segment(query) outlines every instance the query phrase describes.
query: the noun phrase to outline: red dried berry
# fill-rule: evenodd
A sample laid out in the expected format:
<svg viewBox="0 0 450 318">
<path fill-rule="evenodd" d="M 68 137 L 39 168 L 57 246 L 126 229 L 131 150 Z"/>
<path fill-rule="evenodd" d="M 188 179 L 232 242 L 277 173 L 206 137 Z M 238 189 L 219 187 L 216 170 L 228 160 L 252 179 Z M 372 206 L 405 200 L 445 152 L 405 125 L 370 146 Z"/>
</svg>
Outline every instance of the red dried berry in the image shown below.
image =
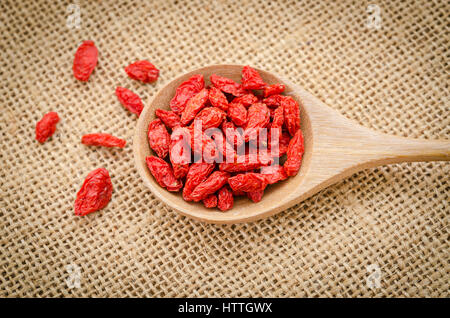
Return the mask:
<svg viewBox="0 0 450 318">
<path fill-rule="evenodd" d="M 225 137 L 222 132 L 218 130 L 219 131 L 214 131 L 211 135 L 215 143 L 217 149 L 219 153 L 217 157 L 216 158 L 216 162 L 225 162 L 228 160 L 233 160 L 236 158 L 236 154 L 232 145 L 228 143 L 227 139 Z"/>
<path fill-rule="evenodd" d="M 281 105 L 281 101 L 283 100 L 285 96 L 279 95 L 272 95 L 262 100 L 262 102 L 268 106 L 269 107 L 277 107 Z"/>
<path fill-rule="evenodd" d="M 256 103 L 249 107 L 247 115 L 248 118 L 246 128 L 244 133 L 244 137 L 246 142 L 250 140 L 250 139 L 254 139 L 258 136 L 258 132 L 260 128 L 265 128 L 269 124 L 270 120 L 270 112 L 266 105 L 262 103 Z"/>
<path fill-rule="evenodd" d="M 234 162 L 224 162 L 219 164 L 219 170 L 223 171 L 232 172 L 241 172 L 250 171 L 272 163 L 272 159 L 269 155 L 265 155 L 261 154 L 248 154 L 237 156 Z"/>
<path fill-rule="evenodd" d="M 193 201 L 197 202 L 203 199 L 210 194 L 214 193 L 220 189 L 220 188 L 226 184 L 229 177 L 229 173 L 221 171 L 214 171 L 209 177 L 197 186 L 191 194 L 190 197 Z"/>
<path fill-rule="evenodd" d="M 247 110 L 242 104 L 238 103 L 230 103 L 229 106 L 228 110 L 227 115 L 237 126 L 245 126 L 245 125 L 247 121 Z"/>
<path fill-rule="evenodd" d="M 232 100 L 232 103 L 240 103 L 245 107 L 247 107 L 253 104 L 258 103 L 259 100 L 258 99 L 254 94 L 250 93 L 237 97 Z"/>
<path fill-rule="evenodd" d="M 195 121 L 200 120 L 202 125 L 202 130 L 205 130 L 211 128 L 216 128 L 220 126 L 223 121 L 226 117 L 226 113 L 222 110 L 220 108 L 214 107 L 208 107 L 204 108 L 199 112 L 195 118 Z"/>
<path fill-rule="evenodd" d="M 35 129 L 35 139 L 41 143 L 44 143 L 47 139 L 53 135 L 56 130 L 56 125 L 59 121 L 60 119 L 57 113 L 55 112 L 50 112 L 46 114 L 45 114 L 41 120 L 37 122 Z"/>
<path fill-rule="evenodd" d="M 75 215 L 82 216 L 104 208 L 110 200 L 112 195 L 112 185 L 110 176 L 108 172 L 105 168 L 98 168 L 88 174 L 76 196 L 74 207 Z"/>
<path fill-rule="evenodd" d="M 242 70 L 242 77 L 241 84 L 242 82 L 242 87 L 247 90 L 254 90 L 263 89 L 266 85 L 266 84 L 262 79 L 259 73 L 254 69 L 249 66 L 244 66 Z"/>
<path fill-rule="evenodd" d="M 281 104 L 282 108 L 283 106 L 284 112 L 284 122 L 291 136 L 294 136 L 296 132 L 300 129 L 300 112 L 299 105 L 292 97 L 286 96 L 282 99 Z"/>
<path fill-rule="evenodd" d="M 98 56 L 98 51 L 93 41 L 84 41 L 78 48 L 75 54 L 73 65 L 73 73 L 75 78 L 81 81 L 88 81 L 91 74 L 95 68 L 97 64 Z"/>
<path fill-rule="evenodd" d="M 233 122 L 224 121 L 221 127 L 229 143 L 230 143 L 234 146 L 239 147 L 244 143 L 244 140 L 242 135 L 239 130 L 244 131 L 241 129 L 237 129 Z"/>
<path fill-rule="evenodd" d="M 304 152 L 304 144 L 303 135 L 301 130 L 297 130 L 296 134 L 294 136 L 289 143 L 287 154 L 287 159 L 284 165 L 284 170 L 288 176 L 295 176 L 300 169 L 302 161 L 302 157 Z"/>
<path fill-rule="evenodd" d="M 285 85 L 283 84 L 274 84 L 265 87 L 263 93 L 264 93 L 264 97 L 268 97 L 272 95 L 281 94 L 285 89 Z"/>
<path fill-rule="evenodd" d="M 217 88 L 213 86 L 209 89 L 209 100 L 212 106 L 217 107 L 223 110 L 223 111 L 227 111 L 228 109 L 228 102 L 226 96 Z"/>
<path fill-rule="evenodd" d="M 271 166 L 267 166 L 261 167 L 260 173 L 265 176 L 267 184 L 273 184 L 283 180 L 287 179 L 288 177 L 284 170 L 283 166 L 277 165 L 273 165 Z"/>
<path fill-rule="evenodd" d="M 212 208 L 217 207 L 218 201 L 218 199 L 216 195 L 215 194 L 211 194 L 206 197 L 206 198 L 202 200 L 205 207 L 208 208 Z"/>
<path fill-rule="evenodd" d="M 165 158 L 169 152 L 170 140 L 170 136 L 166 128 L 160 119 L 156 119 L 149 123 L 148 130 L 148 138 L 151 149 L 153 149 L 160 158 Z"/>
<path fill-rule="evenodd" d="M 276 129 L 278 129 L 278 135 L 274 135 L 279 137 L 274 139 L 272 137 L 272 131 L 271 129 L 271 134 L 268 135 L 268 152 L 273 155 L 275 155 L 275 152 L 278 151 L 278 157 L 281 157 L 286 154 L 288 147 L 289 143 L 291 139 L 290 135 L 286 132 L 282 131 L 281 127 Z"/>
<path fill-rule="evenodd" d="M 118 99 L 123 106 L 131 112 L 136 114 L 139 116 L 142 111 L 144 107 L 142 102 L 139 96 L 133 92 L 123 87 L 117 87 L 115 92 Z"/>
<path fill-rule="evenodd" d="M 191 136 L 191 142 L 190 146 L 196 156 L 200 156 L 205 161 L 211 163 L 215 160 L 217 155 L 217 151 L 215 143 L 213 139 L 207 135 L 202 131 L 196 127 L 195 123 L 194 121 L 194 125 L 188 128 L 190 132 Z M 198 157 L 194 157 L 194 160 L 197 161 Z"/>
<path fill-rule="evenodd" d="M 210 175 L 214 168 L 215 164 L 206 163 L 205 161 L 200 163 L 193 163 L 189 168 L 186 178 L 185 186 L 183 190 L 183 199 L 187 201 L 192 201 L 191 196 L 192 191 Z"/>
<path fill-rule="evenodd" d="M 284 110 L 282 106 L 278 107 L 274 110 L 272 123 L 271 127 L 274 128 L 279 128 L 283 126 L 284 120 Z"/>
<path fill-rule="evenodd" d="M 182 127 L 178 127 L 172 132 L 169 152 L 170 156 L 170 160 L 174 171 L 175 178 L 180 179 L 185 177 L 187 173 L 189 168 L 189 164 L 191 160 L 191 150 L 189 146 L 190 134 L 188 130 Z"/>
<path fill-rule="evenodd" d="M 81 142 L 86 145 L 93 146 L 115 147 L 124 148 L 126 144 L 126 140 L 124 140 L 106 133 L 94 133 L 92 134 L 87 134 L 83 136 L 82 137 Z"/>
<path fill-rule="evenodd" d="M 147 83 L 153 82 L 157 80 L 159 75 L 159 71 L 153 64 L 146 60 L 140 60 L 129 65 L 125 67 L 125 71 L 130 78 Z"/>
<path fill-rule="evenodd" d="M 227 185 L 223 187 L 218 191 L 218 202 L 217 206 L 221 211 L 225 211 L 230 210 L 233 206 L 234 201 L 233 194 L 228 185 Z"/>
<path fill-rule="evenodd" d="M 158 118 L 162 120 L 162 121 L 168 128 L 173 129 L 178 126 L 181 126 L 181 120 L 179 116 L 174 112 L 161 109 L 157 109 L 155 113 Z"/>
<path fill-rule="evenodd" d="M 146 157 L 146 163 L 151 173 L 159 184 L 162 187 L 166 188 L 168 191 L 175 192 L 179 191 L 183 185 L 181 181 L 175 178 L 172 167 L 165 161 L 155 156 Z"/>
<path fill-rule="evenodd" d="M 257 173 L 249 172 L 251 173 L 247 173 L 239 174 L 228 179 L 228 183 L 233 191 L 239 191 L 250 192 L 263 191 L 267 185 L 264 175 Z"/>
<path fill-rule="evenodd" d="M 187 103 L 191 98 L 202 90 L 205 86 L 204 79 L 203 75 L 199 74 L 198 75 L 194 75 L 180 85 L 176 90 L 175 95 L 170 102 L 170 107 L 176 114 L 181 115 L 185 108 Z"/>
<path fill-rule="evenodd" d="M 191 122 L 195 117 L 200 110 L 205 107 L 206 103 L 208 100 L 208 91 L 205 87 L 205 89 L 203 89 L 188 101 L 184 110 L 181 117 L 181 124 L 185 126 Z"/>
<path fill-rule="evenodd" d="M 231 79 L 214 74 L 213 73 L 210 77 L 211 82 L 215 87 L 223 92 L 231 94 L 235 96 L 241 96 L 247 93 L 242 87 L 241 85 L 235 82 Z"/>
<path fill-rule="evenodd" d="M 262 191 L 248 192 L 246 193 L 248 198 L 254 202 L 256 203 L 261 201 L 264 193 L 263 189 Z"/>
</svg>

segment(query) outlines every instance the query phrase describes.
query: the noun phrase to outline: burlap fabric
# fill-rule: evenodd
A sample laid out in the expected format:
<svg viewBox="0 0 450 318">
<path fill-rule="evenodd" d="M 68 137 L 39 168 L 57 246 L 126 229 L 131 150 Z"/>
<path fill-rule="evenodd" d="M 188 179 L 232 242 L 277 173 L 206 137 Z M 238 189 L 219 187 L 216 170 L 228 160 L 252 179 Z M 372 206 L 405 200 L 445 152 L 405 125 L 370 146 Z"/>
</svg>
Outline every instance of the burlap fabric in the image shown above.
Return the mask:
<svg viewBox="0 0 450 318">
<path fill-rule="evenodd" d="M 0 103 L 1 152 L 0 225 L 0 296 L 72 297 L 87 296 L 211 297 L 396 296 L 449 296 L 449 163 L 422 163 L 391 165 L 362 172 L 335 185 L 283 213 L 251 224 L 219 225 L 202 224 L 180 216 L 155 198 L 142 182 L 134 166 L 131 144 L 137 117 L 124 110 L 114 95 L 115 86 L 122 85 L 139 93 L 146 104 L 174 76 L 204 65 L 226 63 L 247 64 L 284 75 L 348 117 L 365 126 L 390 134 L 431 139 L 450 138 L 448 2 L 444 1 L 372 1 L 378 6 L 381 20 L 376 19 L 377 11 L 365 1 L 161 1 L 136 3 L 119 1 L 82 1 L 73 6 L 60 1 L 4 1 L 0 3 L 1 26 L 0 45 L 1 72 Z M 110 171 L 114 187 L 113 198 L 105 209 L 85 217 L 74 217 L 73 200 L 88 172 L 102 166 Z M 76 82 L 71 71 L 74 51 L 86 39 L 94 40 L 99 49 L 99 64 L 88 83 Z M 141 84 L 128 78 L 122 68 L 136 59 L 148 59 L 160 68 L 162 74 L 156 84 Z M 108 132 L 128 140 L 125 150 L 86 147 L 80 144 L 80 135 L 97 131 Z M 62 119 L 53 138 L 43 146 L 34 140 L 34 124 L 47 111 L 57 111 Z M 78 29 L 76 17 L 77 7 L 82 10 Z M 81 274 L 79 287 L 73 274 Z"/>
</svg>

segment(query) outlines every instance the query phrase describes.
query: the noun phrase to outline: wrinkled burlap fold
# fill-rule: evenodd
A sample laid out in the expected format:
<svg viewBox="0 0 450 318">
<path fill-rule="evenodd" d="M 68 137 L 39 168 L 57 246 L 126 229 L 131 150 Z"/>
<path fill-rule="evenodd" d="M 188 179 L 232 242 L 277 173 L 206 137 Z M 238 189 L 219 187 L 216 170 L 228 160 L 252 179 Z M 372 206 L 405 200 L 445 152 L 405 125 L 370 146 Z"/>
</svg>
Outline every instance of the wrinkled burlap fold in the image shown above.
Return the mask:
<svg viewBox="0 0 450 318">
<path fill-rule="evenodd" d="M 0 296 L 76 297 L 83 296 L 215 297 L 384 296 L 449 296 L 449 164 L 436 162 L 391 165 L 358 173 L 278 215 L 250 224 L 228 225 L 208 225 L 182 217 L 159 201 L 144 185 L 135 168 L 132 153 L 132 139 L 137 118 L 121 107 L 114 94 L 117 85 L 133 89 L 148 104 L 157 91 L 176 75 L 205 65 L 227 63 L 246 64 L 284 75 L 348 117 L 363 125 L 386 133 L 427 139 L 450 138 L 449 71 L 449 5 L 444 1 L 229 1 L 82 1 L 76 2 L 46 1 L 1 1 L 0 6 L 1 25 L 0 150 Z M 98 166 L 108 168 L 114 187 L 112 200 L 105 209 L 85 217 L 75 217 L 73 211 L 74 198 L 86 175 Z M 71 75 L 75 49 L 86 39 L 94 40 L 99 50 L 99 63 L 88 83 L 79 82 Z M 156 84 L 142 84 L 126 77 L 123 67 L 138 59 L 148 59 L 162 71 Z M 81 134 L 106 131 L 129 142 L 124 150 L 87 147 L 80 143 Z M 35 123 L 48 111 L 57 111 L 62 119 L 53 138 L 41 146 L 34 138 Z M 80 8 L 81 20 L 75 19 Z"/>
</svg>

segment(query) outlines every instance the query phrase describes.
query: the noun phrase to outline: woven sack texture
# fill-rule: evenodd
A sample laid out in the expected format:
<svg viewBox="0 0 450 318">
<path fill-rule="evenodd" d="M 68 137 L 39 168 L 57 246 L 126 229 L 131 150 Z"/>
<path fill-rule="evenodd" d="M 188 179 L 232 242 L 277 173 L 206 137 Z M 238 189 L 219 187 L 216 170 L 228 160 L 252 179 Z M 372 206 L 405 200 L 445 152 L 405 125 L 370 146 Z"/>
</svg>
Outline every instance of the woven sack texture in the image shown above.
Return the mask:
<svg viewBox="0 0 450 318">
<path fill-rule="evenodd" d="M 132 153 L 132 139 L 137 118 L 120 105 L 114 94 L 115 86 L 125 86 L 138 93 L 147 105 L 160 88 L 177 75 L 210 64 L 247 64 L 285 76 L 359 124 L 390 134 L 429 139 L 450 138 L 449 71 L 449 4 L 445 1 L 210 1 L 47 1 L 1 1 L 0 65 L 0 112 L 0 297 L 18 297 L 188 297 L 388 297 L 449 296 L 449 164 L 440 162 L 390 165 L 358 173 L 278 215 L 249 224 L 227 225 L 204 224 L 180 216 L 156 198 L 144 185 L 135 168 Z M 114 190 L 111 202 L 102 210 L 83 218 L 73 215 L 74 198 L 87 174 L 97 167 L 106 167 L 111 174 Z M 88 83 L 79 82 L 72 75 L 73 56 L 81 41 L 92 39 L 99 49 L 99 63 Z M 156 84 L 143 84 L 128 78 L 122 68 L 137 59 L 148 59 L 162 71 Z M 93 132 L 107 132 L 126 139 L 128 143 L 124 150 L 89 147 L 80 144 L 81 135 Z M 54 136 L 43 145 L 34 140 L 35 123 L 48 111 L 57 111 L 62 119 Z"/>
</svg>

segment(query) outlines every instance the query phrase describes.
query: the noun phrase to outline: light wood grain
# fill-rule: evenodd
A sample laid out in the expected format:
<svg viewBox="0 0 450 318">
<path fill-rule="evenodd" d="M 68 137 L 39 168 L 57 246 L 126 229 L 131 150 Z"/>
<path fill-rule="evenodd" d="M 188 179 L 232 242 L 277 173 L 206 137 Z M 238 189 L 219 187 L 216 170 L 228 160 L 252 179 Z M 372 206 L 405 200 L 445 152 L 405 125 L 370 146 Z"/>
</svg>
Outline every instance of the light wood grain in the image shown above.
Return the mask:
<svg viewBox="0 0 450 318">
<path fill-rule="evenodd" d="M 236 223 L 253 221 L 272 215 L 300 202 L 329 186 L 361 170 L 382 165 L 402 162 L 450 160 L 450 141 L 442 141 L 422 140 L 398 137 L 377 132 L 356 124 L 343 116 L 300 87 L 294 85 L 288 80 L 262 70 L 258 71 L 268 84 L 281 83 L 286 84 L 286 93 L 299 101 L 301 110 L 301 125 L 305 139 L 305 153 L 301 169 L 298 175 L 287 180 L 268 187 L 261 202 L 254 203 L 246 198 L 238 198 L 235 202 L 233 209 L 225 213 L 205 208 L 202 203 L 185 202 L 180 194 L 170 193 L 158 185 L 146 167 L 145 157 L 153 153 L 149 147 L 147 139 L 147 131 L 148 123 L 155 118 L 154 112 L 158 108 L 169 109 L 169 103 L 178 85 L 194 74 L 203 74 L 206 81 L 213 72 L 240 82 L 242 65 L 213 65 L 184 74 L 166 85 L 140 115 L 135 134 L 133 147 L 138 171 L 145 183 L 156 196 L 179 213 L 201 221 L 212 223 Z"/>
</svg>

